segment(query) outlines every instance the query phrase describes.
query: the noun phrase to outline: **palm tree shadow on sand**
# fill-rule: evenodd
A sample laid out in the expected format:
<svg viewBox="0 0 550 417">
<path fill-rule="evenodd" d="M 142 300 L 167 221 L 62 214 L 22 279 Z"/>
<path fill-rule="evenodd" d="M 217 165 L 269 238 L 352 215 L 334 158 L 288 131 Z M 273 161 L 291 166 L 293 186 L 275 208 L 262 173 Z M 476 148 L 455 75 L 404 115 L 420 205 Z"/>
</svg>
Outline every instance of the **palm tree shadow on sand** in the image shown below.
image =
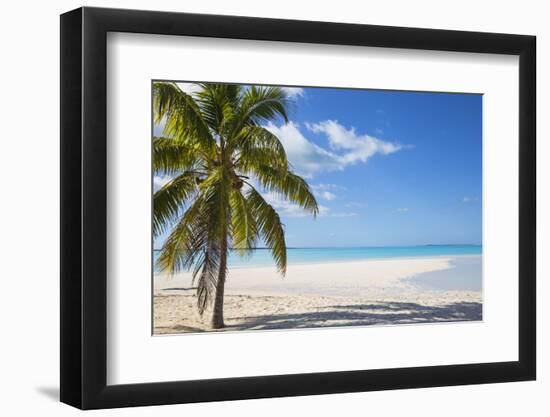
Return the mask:
<svg viewBox="0 0 550 417">
<path fill-rule="evenodd" d="M 402 302 L 383 302 L 377 303 L 327 306 L 320 309 L 322 311 L 296 314 L 276 314 L 246 317 L 235 317 L 228 321 L 226 330 L 263 330 L 286 329 L 297 329 L 327 327 L 358 326 L 427 323 L 455 322 L 464 321 L 482 321 L 482 304 L 475 302 L 460 302 L 452 303 L 442 306 L 428 306 L 416 303 Z M 230 324 L 234 320 L 243 321 L 238 324 Z"/>
</svg>

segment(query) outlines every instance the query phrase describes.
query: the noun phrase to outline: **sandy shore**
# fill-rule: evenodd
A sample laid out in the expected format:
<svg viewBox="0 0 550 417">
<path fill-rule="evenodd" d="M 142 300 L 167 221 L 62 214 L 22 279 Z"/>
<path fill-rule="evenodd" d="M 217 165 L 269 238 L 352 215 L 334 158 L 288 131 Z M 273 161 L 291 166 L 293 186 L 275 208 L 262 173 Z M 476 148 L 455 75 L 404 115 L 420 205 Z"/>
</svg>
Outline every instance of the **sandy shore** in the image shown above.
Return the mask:
<svg viewBox="0 0 550 417">
<path fill-rule="evenodd" d="M 481 291 L 422 288 L 415 279 L 426 274 L 445 280 L 449 271 L 460 275 L 461 264 L 456 257 L 393 259 L 289 266 L 286 276 L 282 278 L 273 267 L 243 268 L 230 270 L 226 287 L 225 306 L 224 311 L 227 330 L 304 328 L 352 325 L 374 325 L 431 322 L 481 320 Z M 176 333 L 207 330 L 196 310 L 195 290 L 191 284 L 191 275 L 186 273 L 172 278 L 156 277 L 154 292 L 154 312 L 155 334 Z M 472 256 L 468 263 L 477 262 L 481 271 L 481 256 Z"/>
</svg>

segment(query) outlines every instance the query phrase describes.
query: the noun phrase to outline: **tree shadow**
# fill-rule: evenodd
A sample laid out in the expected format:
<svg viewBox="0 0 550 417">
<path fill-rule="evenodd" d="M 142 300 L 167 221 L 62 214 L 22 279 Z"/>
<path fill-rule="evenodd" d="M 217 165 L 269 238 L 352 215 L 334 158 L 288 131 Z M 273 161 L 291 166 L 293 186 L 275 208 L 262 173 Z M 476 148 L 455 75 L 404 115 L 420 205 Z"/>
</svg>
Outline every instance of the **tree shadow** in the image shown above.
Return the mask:
<svg viewBox="0 0 550 417">
<path fill-rule="evenodd" d="M 204 332 L 204 329 L 203 329 L 196 327 L 183 325 L 177 324 L 179 325 L 169 326 L 155 326 L 153 333 L 157 335 L 173 333 L 176 332 L 176 333 L 187 332 Z"/>
<path fill-rule="evenodd" d="M 482 304 L 475 302 L 459 302 L 438 306 L 429 306 L 416 303 L 404 302 L 386 302 L 380 303 L 337 305 L 323 307 L 319 311 L 295 314 L 276 314 L 247 317 L 235 317 L 231 319 L 242 320 L 242 323 L 227 326 L 227 330 L 259 330 L 351 326 L 360 326 L 423 323 L 432 323 L 462 321 L 478 321 L 482 319 Z"/>
</svg>

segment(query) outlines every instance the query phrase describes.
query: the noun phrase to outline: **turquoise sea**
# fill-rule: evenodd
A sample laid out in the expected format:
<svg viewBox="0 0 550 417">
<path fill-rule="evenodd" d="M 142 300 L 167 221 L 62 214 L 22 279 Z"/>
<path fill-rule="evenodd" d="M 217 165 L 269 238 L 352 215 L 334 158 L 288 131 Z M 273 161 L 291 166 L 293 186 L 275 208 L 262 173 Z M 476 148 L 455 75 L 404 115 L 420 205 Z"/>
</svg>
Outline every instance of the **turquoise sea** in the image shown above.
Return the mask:
<svg viewBox="0 0 550 417">
<path fill-rule="evenodd" d="M 426 245 L 424 246 L 367 247 L 359 247 L 287 248 L 287 264 L 314 264 L 330 262 L 336 262 L 357 261 L 371 259 L 404 258 L 470 255 L 482 255 L 482 245 Z M 273 266 L 274 262 L 268 249 L 256 249 L 247 256 L 243 257 L 234 252 L 230 253 L 229 268 L 242 268 L 264 266 Z M 154 257 L 155 261 L 160 251 L 155 250 Z"/>
</svg>

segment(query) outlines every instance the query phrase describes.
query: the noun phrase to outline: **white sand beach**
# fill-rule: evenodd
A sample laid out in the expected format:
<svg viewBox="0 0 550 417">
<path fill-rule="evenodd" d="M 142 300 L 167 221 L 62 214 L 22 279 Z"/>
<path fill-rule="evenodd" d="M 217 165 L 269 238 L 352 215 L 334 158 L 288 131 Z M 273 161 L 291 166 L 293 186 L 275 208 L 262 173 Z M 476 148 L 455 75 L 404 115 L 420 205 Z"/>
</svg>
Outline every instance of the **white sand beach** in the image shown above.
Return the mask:
<svg viewBox="0 0 550 417">
<path fill-rule="evenodd" d="M 431 322 L 464 321 L 482 320 L 482 304 L 481 281 L 477 289 L 454 288 L 449 283 L 464 270 L 464 274 L 479 268 L 479 282 L 481 278 L 481 255 L 425 258 L 387 259 L 297 265 L 289 265 L 284 278 L 272 267 L 237 268 L 230 269 L 226 285 L 224 311 L 226 330 L 278 329 L 357 325 L 380 325 Z M 190 273 L 183 273 L 171 278 L 164 276 L 156 276 L 154 282 L 154 334 L 161 334 L 203 331 L 207 329 L 197 312 L 195 292 Z M 422 284 L 422 276 L 429 276 L 431 288 Z M 439 289 L 436 281 L 440 279 L 444 285 Z"/>
</svg>

